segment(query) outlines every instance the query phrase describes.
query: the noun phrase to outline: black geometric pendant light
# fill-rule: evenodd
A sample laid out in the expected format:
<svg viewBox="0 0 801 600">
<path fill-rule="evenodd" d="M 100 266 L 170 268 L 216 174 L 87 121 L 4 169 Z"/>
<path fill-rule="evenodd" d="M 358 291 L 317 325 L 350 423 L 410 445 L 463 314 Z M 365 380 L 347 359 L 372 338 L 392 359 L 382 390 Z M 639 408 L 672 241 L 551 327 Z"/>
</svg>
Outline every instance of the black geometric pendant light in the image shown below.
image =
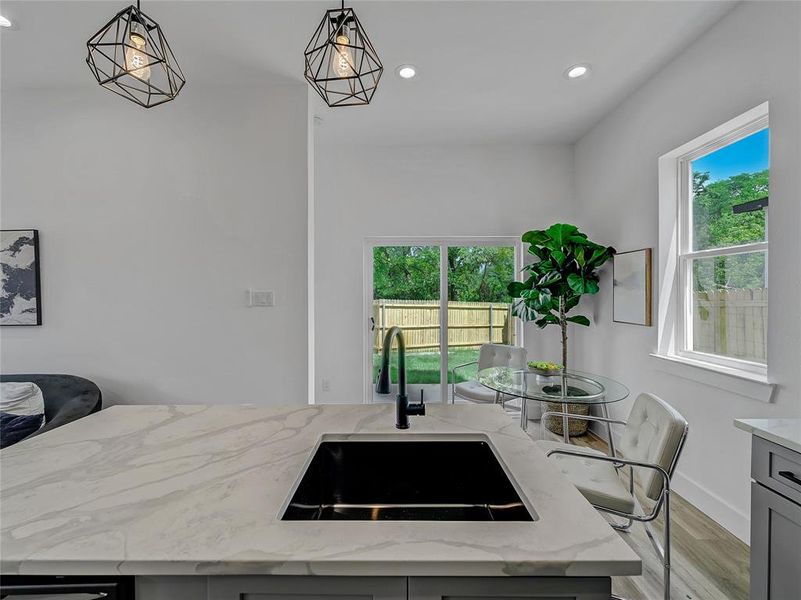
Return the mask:
<svg viewBox="0 0 801 600">
<path fill-rule="evenodd" d="M 345 8 L 343 0 L 341 8 L 328 10 L 312 37 L 304 53 L 305 59 L 305 77 L 330 107 L 348 106 L 369 104 L 374 94 L 383 71 L 383 66 L 374 48 L 352 8 Z"/>
<path fill-rule="evenodd" d="M 94 35 L 87 42 L 88 53 L 86 61 L 100 85 L 144 107 L 149 108 L 170 101 L 176 97 L 185 83 L 185 78 L 159 25 L 141 11 L 138 0 L 136 6 L 132 5 L 122 10 Z"/>
</svg>

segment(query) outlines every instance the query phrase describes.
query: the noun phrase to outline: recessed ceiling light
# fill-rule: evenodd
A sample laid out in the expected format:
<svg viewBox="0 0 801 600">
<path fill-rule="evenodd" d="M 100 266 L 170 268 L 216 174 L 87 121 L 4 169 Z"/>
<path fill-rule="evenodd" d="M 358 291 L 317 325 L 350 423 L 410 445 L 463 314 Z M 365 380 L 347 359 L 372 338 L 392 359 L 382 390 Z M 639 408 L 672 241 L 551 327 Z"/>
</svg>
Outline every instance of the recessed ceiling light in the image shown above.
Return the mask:
<svg viewBox="0 0 801 600">
<path fill-rule="evenodd" d="M 12 25 L 11 21 L 7 18 L 1 15 L 0 16 L 0 27 L 11 27 Z"/>
<path fill-rule="evenodd" d="M 398 76 L 404 79 L 411 79 L 415 77 L 417 73 L 416 67 L 407 64 L 399 66 L 396 70 Z"/>
<path fill-rule="evenodd" d="M 569 79 L 577 79 L 585 77 L 589 75 L 590 69 L 589 65 L 583 64 L 579 64 L 569 67 L 565 72 L 565 76 Z"/>
</svg>

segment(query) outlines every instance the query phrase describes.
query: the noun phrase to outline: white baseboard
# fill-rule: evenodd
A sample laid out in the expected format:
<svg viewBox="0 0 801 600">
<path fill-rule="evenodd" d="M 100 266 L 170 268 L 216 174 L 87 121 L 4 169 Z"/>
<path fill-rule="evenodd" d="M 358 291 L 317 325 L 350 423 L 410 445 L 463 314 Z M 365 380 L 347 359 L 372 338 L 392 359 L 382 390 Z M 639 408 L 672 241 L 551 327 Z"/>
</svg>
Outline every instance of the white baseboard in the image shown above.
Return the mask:
<svg viewBox="0 0 801 600">
<path fill-rule="evenodd" d="M 750 517 L 743 513 L 719 496 L 702 486 L 697 482 L 677 471 L 672 478 L 672 486 L 679 495 L 738 538 L 746 544 L 750 544 Z"/>
<path fill-rule="evenodd" d="M 697 508 L 706 515 L 745 543 L 750 545 L 750 517 L 713 492 L 709 490 L 694 480 L 677 471 L 672 478 L 672 489 L 685 500 Z M 606 440 L 606 428 L 596 423 L 591 423 L 591 430 L 602 439 Z M 620 433 L 613 430 L 614 443 L 619 444 Z"/>
</svg>

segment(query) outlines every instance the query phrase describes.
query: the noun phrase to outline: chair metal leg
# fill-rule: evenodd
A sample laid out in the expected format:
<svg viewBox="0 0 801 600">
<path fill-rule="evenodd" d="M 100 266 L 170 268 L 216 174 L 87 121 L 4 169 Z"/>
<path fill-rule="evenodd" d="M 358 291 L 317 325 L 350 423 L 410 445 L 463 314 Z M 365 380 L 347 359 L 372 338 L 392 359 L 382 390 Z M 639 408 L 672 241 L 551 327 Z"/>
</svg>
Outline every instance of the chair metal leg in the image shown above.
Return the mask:
<svg viewBox="0 0 801 600">
<path fill-rule="evenodd" d="M 635 505 L 642 515 L 644 512 L 636 497 L 634 489 L 634 478 L 633 467 L 629 464 L 629 492 L 634 499 Z M 633 522 L 633 518 L 627 518 L 627 523 L 623 525 L 615 523 L 610 524 L 613 528 L 619 531 L 628 532 Z M 620 468 L 625 465 L 620 464 Z M 619 465 L 615 464 L 615 468 Z"/>
<path fill-rule="evenodd" d="M 645 513 L 637 500 L 634 488 L 634 480 L 633 467 L 629 464 L 629 492 L 634 499 L 635 505 L 642 515 Z M 621 531 L 628 532 L 633 522 L 633 518 L 628 518 L 626 526 L 615 523 L 611 524 L 614 529 Z M 620 467 L 625 466 L 621 464 Z"/>
<path fill-rule="evenodd" d="M 665 521 L 664 526 L 664 551 L 663 556 L 664 572 L 663 576 L 664 580 L 664 600 L 670 600 L 670 550 L 671 546 L 670 537 L 670 490 L 668 486 L 664 491 L 664 517 Z"/>
<path fill-rule="evenodd" d="M 528 422 L 527 409 L 527 398 L 520 398 L 521 402 L 521 406 L 520 410 L 521 414 L 521 428 L 523 431 L 527 431 Z"/>
<path fill-rule="evenodd" d="M 562 417 L 563 425 L 563 440 L 565 444 L 570 444 L 569 433 L 569 422 L 568 417 L 564 416 Z M 566 415 L 568 412 L 568 406 L 566 403 L 562 403 L 562 412 Z"/>
<path fill-rule="evenodd" d="M 663 506 L 665 524 L 664 529 L 664 547 L 658 540 L 649 522 L 643 522 L 648 537 L 656 553 L 663 564 L 663 600 L 670 600 L 671 596 L 670 589 L 670 573 L 671 569 L 670 564 L 671 549 L 670 532 L 670 490 L 668 486 L 664 491 Z M 636 508 L 640 513 L 644 512 L 639 501 L 635 496 L 634 500 Z M 619 600 L 627 600 L 612 594 L 611 598 Z M 613 523 L 612 528 L 619 529 Z"/>
<path fill-rule="evenodd" d="M 670 518 L 669 495 L 669 489 L 664 498 L 664 512 L 665 518 L 664 541 L 664 549 L 655 536 L 648 522 L 643 523 L 647 534 L 653 546 L 663 563 L 663 600 L 671 600 L 670 583 L 670 549 L 671 545 L 670 540 Z M 628 600 L 614 594 L 609 597 L 613 600 Z M 617 529 L 613 523 L 612 527 Z"/>
<path fill-rule="evenodd" d="M 608 441 L 610 452 L 610 456 L 616 457 L 616 451 L 611 428 L 611 423 L 607 421 L 606 425 L 607 431 Z M 608 407 L 606 403 L 602 403 L 601 406 L 602 416 L 607 419 L 609 419 Z"/>
</svg>

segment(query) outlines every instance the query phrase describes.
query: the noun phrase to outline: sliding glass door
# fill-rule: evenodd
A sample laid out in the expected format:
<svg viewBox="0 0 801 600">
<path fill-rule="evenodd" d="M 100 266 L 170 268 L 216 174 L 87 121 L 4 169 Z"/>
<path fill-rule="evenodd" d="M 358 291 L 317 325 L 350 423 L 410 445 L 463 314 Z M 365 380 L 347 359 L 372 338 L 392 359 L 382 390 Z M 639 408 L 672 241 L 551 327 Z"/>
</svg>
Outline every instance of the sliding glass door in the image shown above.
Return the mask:
<svg viewBox="0 0 801 600">
<path fill-rule="evenodd" d="M 390 395 L 382 396 L 376 393 L 374 385 L 382 365 L 382 353 L 384 340 L 392 327 L 401 327 L 406 347 L 407 394 L 412 401 L 441 399 L 441 360 L 439 327 L 440 319 L 440 246 L 402 245 L 372 247 L 372 283 L 370 327 L 370 381 L 372 385 L 372 401 L 394 400 L 397 391 L 396 386 L 392 386 Z M 398 344 L 396 339 L 392 345 L 393 351 L 389 365 L 392 383 L 398 382 L 396 349 Z"/>
<path fill-rule="evenodd" d="M 394 401 L 397 390 L 397 341 L 393 342 L 389 365 L 392 384 L 389 394 L 376 394 L 375 384 L 382 362 L 382 349 L 385 338 L 394 325 L 402 329 L 406 346 L 407 395 L 411 401 L 441 402 L 450 401 L 452 372 L 454 366 L 477 361 L 480 346 L 486 343 L 520 344 L 520 330 L 517 320 L 512 318 L 506 287 L 520 272 L 520 246 L 515 238 L 429 239 L 367 239 L 365 246 L 365 313 L 367 317 L 366 387 L 365 398 L 367 402 Z M 457 371 L 458 382 L 474 377 L 477 369 L 473 366 Z"/>
<path fill-rule="evenodd" d="M 506 291 L 507 286 L 516 276 L 515 246 L 495 245 L 448 246 L 447 277 L 447 354 L 449 383 L 457 383 L 475 378 L 478 365 L 471 365 L 452 371 L 456 367 L 478 361 L 479 349 L 481 345 L 488 343 L 516 345 L 515 319 L 511 315 L 511 300 Z M 452 391 L 449 387 L 448 400 Z"/>
</svg>

